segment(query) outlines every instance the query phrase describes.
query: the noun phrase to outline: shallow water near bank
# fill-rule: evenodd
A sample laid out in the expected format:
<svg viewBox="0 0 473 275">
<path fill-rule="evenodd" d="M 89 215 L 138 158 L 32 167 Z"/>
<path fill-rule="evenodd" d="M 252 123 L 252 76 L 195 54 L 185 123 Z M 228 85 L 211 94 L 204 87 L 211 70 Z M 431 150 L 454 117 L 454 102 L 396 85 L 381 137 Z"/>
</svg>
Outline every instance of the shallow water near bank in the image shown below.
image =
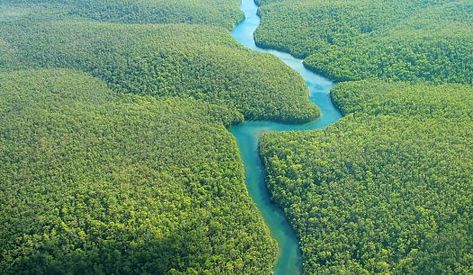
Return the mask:
<svg viewBox="0 0 473 275">
<path fill-rule="evenodd" d="M 265 181 L 265 168 L 259 155 L 258 148 L 259 137 L 262 132 L 269 131 L 298 131 L 324 128 L 340 119 L 341 114 L 331 101 L 330 90 L 334 84 L 329 80 L 306 69 L 303 65 L 303 60 L 294 57 L 287 53 L 269 49 L 264 49 L 257 47 L 253 36 L 260 23 L 260 19 L 257 14 L 258 8 L 253 0 L 242 0 L 241 9 L 245 15 L 245 20 L 235 27 L 232 33 L 233 37 L 242 45 L 254 51 L 271 54 L 277 57 L 303 77 L 308 87 L 310 100 L 321 109 L 321 117 L 314 121 L 303 124 L 287 124 L 268 121 L 251 121 L 232 127 L 231 131 L 236 138 L 245 169 L 247 186 L 249 193 L 259 210 L 271 232 L 272 237 L 278 242 L 280 253 L 274 271 L 275 275 L 290 274 L 300 274 L 302 263 L 298 239 L 294 231 L 288 222 L 282 210 L 272 202 Z"/>
</svg>

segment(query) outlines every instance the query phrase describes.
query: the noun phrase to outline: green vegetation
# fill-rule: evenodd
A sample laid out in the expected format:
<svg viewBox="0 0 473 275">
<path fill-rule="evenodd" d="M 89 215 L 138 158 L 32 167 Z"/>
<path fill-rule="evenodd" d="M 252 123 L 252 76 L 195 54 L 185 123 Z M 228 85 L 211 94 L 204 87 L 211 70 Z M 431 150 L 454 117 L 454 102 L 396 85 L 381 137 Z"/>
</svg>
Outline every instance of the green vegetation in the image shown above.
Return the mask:
<svg viewBox="0 0 473 275">
<path fill-rule="evenodd" d="M 27 68 L 45 68 L 58 67 L 75 69 L 87 72 L 106 81 L 114 91 L 159 96 L 170 96 L 191 97 L 236 109 L 243 113 L 246 119 L 270 119 L 291 122 L 307 121 L 318 117 L 318 110 L 309 102 L 307 89 L 302 78 L 273 56 L 256 54 L 240 47 L 224 29 L 209 27 L 185 25 L 129 25 L 76 21 L 54 21 L 41 23 L 17 22 L 5 23 L 0 26 L 0 40 L 7 49 L 6 60 L 0 58 L 0 64 L 7 63 L 8 69 Z"/>
<path fill-rule="evenodd" d="M 0 4 L 1 9 L 9 9 L 13 8 L 26 9 L 32 8 L 36 10 L 44 8 L 50 13 L 56 11 L 61 11 L 64 15 L 71 16 L 77 16 L 101 21 L 125 23 L 159 23 L 163 24 L 174 23 L 202 24 L 225 27 L 230 30 L 242 17 L 238 0 L 201 0 L 185 1 L 163 0 L 2 0 Z M 39 18 L 33 13 L 28 16 L 35 18 Z"/>
<path fill-rule="evenodd" d="M 240 1 L 236 0 L 204 0 L 186 1 L 164 0 L 129 0 L 125 1 L 121 0 L 81 0 L 74 10 L 77 14 L 91 18 L 101 20 L 117 22 L 136 23 L 182 23 L 203 24 L 221 26 L 231 29 L 243 17 L 239 8 Z"/>
<path fill-rule="evenodd" d="M 334 101 L 348 117 L 324 131 L 269 133 L 262 137 L 260 148 L 268 173 L 268 184 L 274 200 L 281 205 L 301 239 L 305 273 L 348 273 L 470 274 L 473 270 L 471 264 L 473 257 L 473 193 L 473 135 L 473 88 L 460 85 L 447 85 L 392 83 L 377 81 L 362 81 L 339 84 L 333 94 Z"/>
<path fill-rule="evenodd" d="M 243 119 L 237 112 L 189 99 L 168 98 L 159 100 L 148 96 L 118 95 L 110 90 L 101 80 L 67 70 L 27 71 L 0 73 L 0 206 L 0 270 L 6 274 L 29 273 L 33 274 L 90 273 L 141 274 L 145 273 L 226 274 L 269 274 L 277 250 L 247 193 L 243 180 L 243 169 L 238 156 L 235 142 L 225 126 Z"/>
<path fill-rule="evenodd" d="M 238 45 L 228 32 L 242 16 L 238 0 L 0 0 L 0 206 L 0 269 L 2 273 L 225 274 L 270 274 L 278 249 L 245 190 L 243 169 L 234 139 L 226 128 L 244 120 L 274 120 L 286 122 L 305 122 L 320 116 L 317 108 L 310 104 L 304 80 L 273 56 L 252 53 Z M 473 2 L 466 0 L 357 0 L 258 0 L 263 26 L 255 33 L 258 45 L 284 50 L 306 59 L 304 65 L 337 81 L 362 80 L 339 84 L 332 93 L 333 101 L 347 117 L 325 131 L 268 133 L 262 136 L 260 151 L 268 171 L 268 184 L 274 200 L 284 209 L 301 240 L 305 273 L 370 273 L 473 274 L 473 110 L 473 17 Z"/>
<path fill-rule="evenodd" d="M 304 58 L 306 66 L 337 81 L 363 80 L 338 84 L 332 92 L 332 99 L 347 118 L 323 131 L 276 133 L 264 134 L 259 148 L 268 171 L 268 184 L 274 200 L 284 209 L 301 240 L 304 262 L 304 272 L 308 274 L 347 273 L 471 274 L 473 255 L 473 173 L 473 88 L 467 84 L 473 84 L 473 3 L 469 1 L 430 0 L 426 1 L 392 1 L 260 0 L 262 23 L 256 34 L 257 43 L 264 47 L 274 47 Z"/>
<path fill-rule="evenodd" d="M 38 5 L 40 4 L 32 5 L 23 5 L 19 4 L 15 5 L 9 5 L 3 4 L 0 0 L 0 23 L 24 21 L 35 22 L 44 20 L 63 19 L 72 17 L 68 14 L 69 8 L 65 5 Z"/>
<path fill-rule="evenodd" d="M 281 0 L 263 1 L 261 9 L 262 23 L 256 34 L 257 43 L 265 47 L 272 47 L 288 51 L 300 57 L 307 57 L 305 64 L 310 68 L 338 81 L 355 80 L 375 78 L 415 81 L 419 79 L 437 82 L 449 82 L 473 84 L 473 8 L 473 2 L 465 0 L 456 1 L 440 0 L 407 0 L 393 1 L 377 0 L 373 1 Z"/>
<path fill-rule="evenodd" d="M 457 84 L 447 84 L 437 85 L 426 83 L 412 84 L 396 82 L 370 81 L 342 82 L 334 88 L 331 95 L 334 102 L 339 108 L 343 114 L 358 113 L 368 114 L 373 116 L 382 115 L 403 116 L 417 118 L 444 118 L 451 121 L 463 120 L 473 122 L 473 88 L 469 86 Z"/>
<path fill-rule="evenodd" d="M 0 269 L 5 274 L 28 273 L 42 274 L 83 273 L 148 274 L 269 274 L 276 259 L 277 248 L 245 188 L 243 170 L 234 139 L 226 128 L 245 119 L 270 119 L 288 122 L 308 121 L 318 116 L 318 109 L 310 104 L 303 79 L 275 57 L 251 53 L 237 44 L 227 31 L 242 17 L 238 7 L 239 1 L 66 1 L 4 1 L 0 2 L 0 166 Z M 125 24 L 124 23 L 190 23 L 195 24 Z"/>
</svg>

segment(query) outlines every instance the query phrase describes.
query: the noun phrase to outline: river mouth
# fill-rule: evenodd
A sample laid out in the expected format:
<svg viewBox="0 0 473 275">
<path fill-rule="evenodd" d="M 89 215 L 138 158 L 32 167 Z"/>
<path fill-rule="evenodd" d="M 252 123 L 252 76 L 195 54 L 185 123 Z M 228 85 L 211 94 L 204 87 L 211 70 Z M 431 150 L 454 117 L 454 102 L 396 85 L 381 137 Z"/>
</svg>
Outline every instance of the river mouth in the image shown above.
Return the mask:
<svg viewBox="0 0 473 275">
<path fill-rule="evenodd" d="M 253 35 L 260 24 L 260 19 L 257 13 L 258 7 L 253 0 L 242 0 L 241 9 L 245 15 L 245 19 L 234 28 L 232 35 L 240 44 L 253 51 L 272 54 L 277 57 L 302 76 L 309 90 L 309 100 L 320 108 L 321 116 L 316 120 L 302 124 L 288 124 L 269 121 L 255 121 L 247 122 L 231 127 L 231 132 L 236 138 L 245 170 L 247 188 L 250 195 L 264 219 L 273 237 L 277 242 L 279 247 L 279 256 L 274 269 L 274 274 L 278 275 L 289 274 L 301 274 L 302 261 L 298 237 L 288 222 L 283 212 L 271 199 L 265 180 L 265 168 L 259 154 L 258 146 L 261 133 L 268 131 L 297 131 L 322 129 L 339 120 L 342 116 L 330 97 L 330 90 L 334 86 L 333 82 L 305 68 L 302 60 L 280 51 L 271 49 L 264 49 L 257 46 Z"/>
</svg>

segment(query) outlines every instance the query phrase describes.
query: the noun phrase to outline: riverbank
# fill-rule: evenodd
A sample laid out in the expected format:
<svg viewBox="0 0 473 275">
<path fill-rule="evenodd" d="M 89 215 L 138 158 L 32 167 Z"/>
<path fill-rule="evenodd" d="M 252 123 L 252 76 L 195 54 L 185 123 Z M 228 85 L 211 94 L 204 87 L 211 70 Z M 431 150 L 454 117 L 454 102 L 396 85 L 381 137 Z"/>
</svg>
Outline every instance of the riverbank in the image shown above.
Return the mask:
<svg viewBox="0 0 473 275">
<path fill-rule="evenodd" d="M 259 137 L 263 132 L 272 131 L 297 131 L 322 129 L 339 120 L 342 116 L 331 100 L 330 91 L 333 86 L 333 82 L 305 68 L 302 60 L 294 57 L 287 53 L 272 49 L 264 49 L 257 46 L 254 39 L 254 34 L 260 23 L 260 19 L 258 15 L 258 7 L 253 0 L 243 0 L 241 8 L 245 15 L 245 20 L 235 27 L 232 35 L 239 43 L 251 50 L 276 56 L 288 66 L 299 73 L 304 80 L 309 90 L 309 97 L 311 102 L 320 108 L 321 116 L 316 120 L 302 124 L 287 124 L 270 121 L 253 121 L 234 126 L 230 129 L 237 141 L 241 158 L 244 164 L 248 191 L 259 210 L 271 232 L 273 238 L 277 240 L 279 247 L 279 256 L 274 269 L 274 274 L 297 274 L 301 273 L 302 262 L 298 239 L 294 231 L 288 222 L 283 212 L 276 204 L 271 201 L 271 195 L 266 185 L 265 169 L 259 154 Z"/>
</svg>

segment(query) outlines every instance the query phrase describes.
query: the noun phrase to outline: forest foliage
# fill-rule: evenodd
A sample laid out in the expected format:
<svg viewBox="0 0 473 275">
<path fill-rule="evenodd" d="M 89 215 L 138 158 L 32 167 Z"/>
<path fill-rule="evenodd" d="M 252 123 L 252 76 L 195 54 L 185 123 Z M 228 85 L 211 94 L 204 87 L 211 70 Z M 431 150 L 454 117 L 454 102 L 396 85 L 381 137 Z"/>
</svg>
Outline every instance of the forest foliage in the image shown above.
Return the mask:
<svg viewBox="0 0 473 275">
<path fill-rule="evenodd" d="M 471 274 L 473 270 L 473 207 L 473 110 L 473 3 L 469 1 L 426 0 L 412 1 L 393 1 L 259 0 L 262 23 L 255 36 L 260 46 L 280 49 L 301 57 L 308 68 L 338 82 L 331 94 L 332 100 L 346 117 L 324 131 L 269 133 L 262 135 L 260 153 L 266 165 L 268 186 L 275 202 L 283 208 L 300 239 L 303 256 L 303 271 L 307 274 L 371 274 L 375 273 L 414 274 Z"/>
<path fill-rule="evenodd" d="M 332 96 L 347 118 L 323 131 L 272 133 L 263 135 L 260 150 L 268 171 L 268 184 L 274 200 L 284 209 L 301 240 L 305 273 L 354 273 L 358 274 L 387 273 L 436 274 L 442 273 L 467 274 L 472 273 L 473 245 L 472 223 L 473 187 L 473 118 L 472 113 L 473 87 L 454 84 L 416 84 L 376 81 L 361 81 L 338 84 Z"/>
<path fill-rule="evenodd" d="M 305 59 L 306 66 L 337 81 L 356 80 L 375 78 L 414 81 L 421 79 L 436 82 L 449 82 L 473 84 L 473 2 L 466 0 L 454 1 L 442 0 L 358 1 L 288 0 L 266 1 L 262 0 L 260 11 L 262 23 L 256 34 L 257 43 L 262 46 L 282 49 Z"/>
<path fill-rule="evenodd" d="M 226 128 L 245 119 L 269 119 L 290 122 L 309 121 L 319 116 L 318 109 L 309 103 L 307 90 L 302 78 L 273 56 L 252 53 L 237 44 L 227 31 L 241 18 L 238 1 L 122 1 L 0 0 L 0 146 L 0 204 L 0 270 L 7 274 L 25 273 L 206 274 L 270 274 L 277 255 L 277 246 L 245 189 L 243 168 L 234 139 Z"/>
<path fill-rule="evenodd" d="M 75 69 L 87 72 L 106 81 L 114 91 L 157 96 L 170 96 L 191 97 L 235 109 L 243 113 L 246 119 L 269 119 L 290 122 L 310 121 L 318 116 L 318 109 L 308 101 L 308 91 L 301 77 L 273 56 L 256 54 L 239 46 L 231 37 L 229 33 L 223 29 L 205 26 L 179 25 L 129 25 L 70 20 L 60 20 L 32 24 L 28 22 L 18 21 L 6 23 L 0 26 L 0 45 L 6 49 L 5 57 L 0 55 L 0 64 L 9 69 L 58 67 Z"/>
<path fill-rule="evenodd" d="M 122 23 L 127 23 L 142 24 L 147 23 L 162 24 L 177 23 L 200 24 L 224 27 L 230 30 L 243 16 L 239 8 L 240 1 L 236 0 L 202 0 L 184 1 L 164 0 L 53 0 L 2 0 L 0 3 L 0 9 L 15 9 L 24 14 L 27 9 L 41 9 L 50 15 L 54 12 L 62 14 L 63 17 L 80 17 L 100 21 Z M 35 14 L 29 13 L 28 18 L 38 18 Z"/>
<path fill-rule="evenodd" d="M 473 122 L 473 87 L 468 85 L 454 84 L 442 84 L 422 83 L 412 84 L 400 82 L 391 82 L 364 80 L 365 81 L 346 82 L 338 84 L 331 92 L 331 96 L 335 105 L 337 105 L 343 114 L 358 113 L 368 114 L 373 116 L 382 115 L 405 116 L 416 118 L 443 118 L 453 121 L 463 120 Z"/>
<path fill-rule="evenodd" d="M 261 145 L 261 152 L 267 166 L 269 187 L 274 198 L 285 211 L 300 238 L 304 261 L 304 273 L 309 274 L 338 274 L 342 273 L 359 274 L 387 273 L 406 274 L 471 274 L 473 254 L 472 222 L 473 154 L 473 122 L 456 122 L 443 119 L 430 119 L 420 120 L 411 118 L 381 115 L 375 118 L 371 116 L 351 116 L 324 131 L 295 133 L 295 132 L 264 134 Z"/>
<path fill-rule="evenodd" d="M 184 1 L 162 0 L 0 0 L 0 204 L 0 270 L 5 273 L 71 273 L 270 274 L 278 250 L 245 188 L 243 170 L 234 140 L 226 128 L 245 119 L 263 119 L 303 123 L 319 116 L 319 110 L 308 102 L 308 91 L 301 78 L 273 56 L 252 53 L 237 44 L 228 32 L 242 17 L 237 0 L 200 0 Z M 264 135 L 260 147 L 268 172 L 268 183 L 275 201 L 282 206 L 301 240 L 305 273 L 473 273 L 472 145 L 473 67 L 473 5 L 469 0 L 330 1 L 324 0 L 258 0 L 263 22 L 256 35 L 258 45 L 284 50 L 305 58 L 306 66 L 337 81 L 364 80 L 337 85 L 331 97 L 347 118 L 325 131 L 270 133 Z"/>
<path fill-rule="evenodd" d="M 238 156 L 236 143 L 225 127 L 243 119 L 238 112 L 194 100 L 174 98 L 158 99 L 148 96 L 120 95 L 111 91 L 102 80 L 68 70 L 28 70 L 0 74 L 0 204 L 0 270 L 6 274 L 28 273 L 33 274 L 83 273 L 146 274 L 221 274 L 225 273 L 246 274 L 270 273 L 277 249 L 245 188 L 242 165 Z"/>
</svg>

